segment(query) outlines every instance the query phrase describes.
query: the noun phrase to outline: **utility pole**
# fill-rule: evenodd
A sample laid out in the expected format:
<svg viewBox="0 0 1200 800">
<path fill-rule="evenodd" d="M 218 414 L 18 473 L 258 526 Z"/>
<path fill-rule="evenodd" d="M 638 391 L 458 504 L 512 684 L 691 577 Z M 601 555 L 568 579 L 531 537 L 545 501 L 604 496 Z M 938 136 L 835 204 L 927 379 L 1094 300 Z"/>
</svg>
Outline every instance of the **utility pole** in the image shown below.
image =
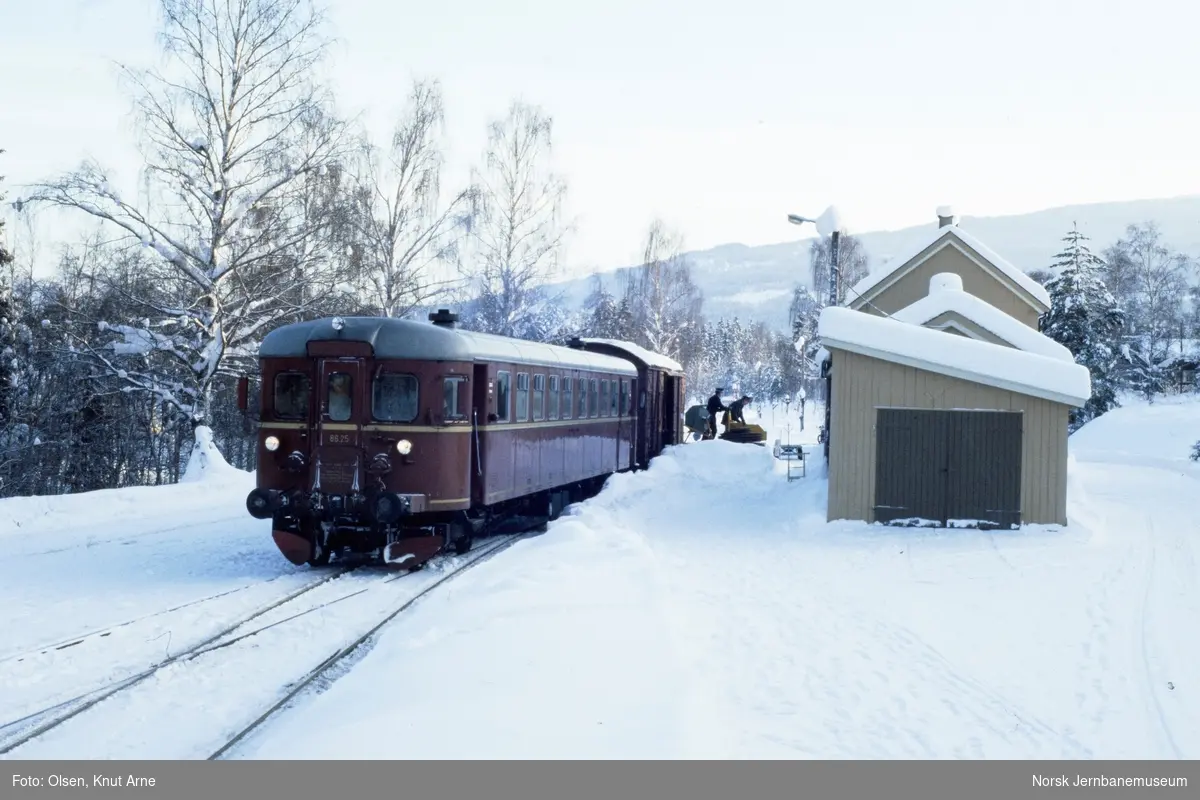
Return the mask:
<svg viewBox="0 0 1200 800">
<path fill-rule="evenodd" d="M 838 291 L 839 287 L 839 248 L 840 230 L 835 229 L 831 235 L 830 268 L 830 285 L 829 289 L 830 293 L 828 304 L 831 307 L 839 305 Z"/>
</svg>

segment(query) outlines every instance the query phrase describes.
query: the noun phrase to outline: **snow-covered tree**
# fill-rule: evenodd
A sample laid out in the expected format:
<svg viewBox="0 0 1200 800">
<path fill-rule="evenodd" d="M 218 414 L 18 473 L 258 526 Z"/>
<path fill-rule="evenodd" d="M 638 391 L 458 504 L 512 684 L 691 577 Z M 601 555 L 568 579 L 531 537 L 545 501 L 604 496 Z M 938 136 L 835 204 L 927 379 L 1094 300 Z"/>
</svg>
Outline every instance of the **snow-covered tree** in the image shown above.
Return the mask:
<svg viewBox="0 0 1200 800">
<path fill-rule="evenodd" d="M 1134 363 L 1140 364 L 1141 371 L 1161 372 L 1167 358 L 1170 341 L 1184 325 L 1183 307 L 1192 265 L 1184 254 L 1173 252 L 1163 243 L 1161 233 L 1154 222 L 1128 226 L 1126 234 L 1106 251 L 1105 282 L 1125 313 L 1125 332 Z M 1158 381 L 1156 377 L 1148 376 L 1151 381 Z"/>
<path fill-rule="evenodd" d="M 1125 317 L 1103 279 L 1107 267 L 1103 260 L 1091 253 L 1086 243 L 1088 239 L 1075 227 L 1064 237 L 1065 247 L 1056 257 L 1051 269 L 1056 275 L 1045 284 L 1051 299 L 1051 308 L 1043 317 L 1041 323 L 1043 333 L 1069 349 L 1077 362 L 1087 367 L 1091 375 L 1092 394 L 1084 407 L 1073 412 L 1070 426 L 1074 429 L 1115 407 L 1119 383 L 1118 368 L 1122 355 L 1119 345 Z"/>
<path fill-rule="evenodd" d="M 4 230 L 4 220 L 0 218 L 0 436 L 9 419 L 11 396 L 13 391 L 12 378 L 12 363 L 15 356 L 15 319 L 11 289 L 6 280 L 7 267 L 13 262 L 14 258 L 7 248 Z M 0 191 L 0 204 L 5 200 L 5 194 Z M 0 183 L 5 178 L 0 174 Z M 0 148 L 0 154 L 6 152 Z"/>
<path fill-rule="evenodd" d="M 164 45 L 171 62 L 167 72 L 125 70 L 135 89 L 145 157 L 145 179 L 151 200 L 140 202 L 121 196 L 102 167 L 92 162 L 40 188 L 30 200 L 76 209 L 108 223 L 156 255 L 146 276 L 155 292 L 139 299 L 138 314 L 117 320 L 100 320 L 108 341 L 89 349 L 90 355 L 122 381 L 126 390 L 148 392 L 180 408 L 198 424 L 208 420 L 214 382 L 231 355 L 253 356 L 255 342 L 272 327 L 326 300 L 337 279 L 322 273 L 335 263 L 319 240 L 333 222 L 314 196 L 325 170 L 338 159 L 342 126 L 325 112 L 324 97 L 310 78 L 326 47 L 320 36 L 321 17 L 303 0 L 161 0 Z M 122 364 L 126 355 L 153 356 L 148 362 Z"/>
<path fill-rule="evenodd" d="M 678 359 L 686 333 L 700 324 L 704 298 L 692 279 L 691 264 L 683 252 L 682 237 L 667 228 L 663 220 L 655 219 L 649 227 L 643 249 L 641 266 L 628 272 L 624 299 L 632 314 L 632 328 L 630 334 L 635 342 L 655 352 Z"/>
<path fill-rule="evenodd" d="M 406 109 L 397 124 L 388 151 L 382 152 L 368 142 L 363 143 L 363 170 L 356 195 L 356 249 L 368 306 L 379 316 L 404 317 L 415 309 L 433 302 L 452 284 L 448 275 L 432 273 L 436 268 L 447 265 L 458 266 L 460 235 L 470 223 L 478 193 L 474 187 L 463 188 L 446 200 L 441 196 L 443 97 L 438 81 L 416 81 L 410 93 Z"/>
<path fill-rule="evenodd" d="M 466 271 L 476 295 L 473 313 L 463 319 L 464 327 L 507 336 L 536 337 L 535 329 L 545 329 L 543 317 L 555 309 L 543 286 L 558 272 L 562 246 L 568 229 L 559 218 L 566 189 L 564 181 L 549 169 L 552 141 L 552 119 L 537 107 L 517 100 L 510 107 L 505 117 L 490 124 L 484 171 L 475 178 L 480 191 L 478 215 L 470 230 L 476 253 L 473 265 Z"/>
</svg>

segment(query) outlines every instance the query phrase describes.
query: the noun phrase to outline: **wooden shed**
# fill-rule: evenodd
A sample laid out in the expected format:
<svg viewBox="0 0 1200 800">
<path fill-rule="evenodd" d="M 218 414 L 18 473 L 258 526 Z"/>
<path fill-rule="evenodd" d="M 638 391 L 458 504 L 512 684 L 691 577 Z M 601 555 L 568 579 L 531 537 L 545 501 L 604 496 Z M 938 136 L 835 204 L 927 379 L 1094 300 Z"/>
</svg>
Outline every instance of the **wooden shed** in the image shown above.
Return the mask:
<svg viewBox="0 0 1200 800">
<path fill-rule="evenodd" d="M 1063 347 L 1015 319 L 963 292 L 953 276 L 937 275 L 927 302 L 897 319 L 833 306 L 821 312 L 819 331 L 830 373 L 829 476 L 828 520 L 853 519 L 893 524 L 926 524 L 946 526 L 1014 527 L 1030 523 L 1066 524 L 1068 415 L 1071 408 L 1082 406 L 1091 394 L 1090 375 Z M 941 324 L 953 316 L 957 324 L 949 329 Z"/>
</svg>

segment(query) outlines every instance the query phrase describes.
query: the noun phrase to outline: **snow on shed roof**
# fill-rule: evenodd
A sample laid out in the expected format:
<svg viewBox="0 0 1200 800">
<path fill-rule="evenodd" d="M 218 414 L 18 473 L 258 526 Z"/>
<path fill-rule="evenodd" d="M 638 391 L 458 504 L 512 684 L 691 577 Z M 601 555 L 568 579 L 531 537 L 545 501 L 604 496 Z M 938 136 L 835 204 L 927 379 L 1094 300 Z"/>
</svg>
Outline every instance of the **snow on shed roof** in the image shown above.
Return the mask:
<svg viewBox="0 0 1200 800">
<path fill-rule="evenodd" d="M 642 361 L 649 366 L 676 372 L 683 372 L 683 366 L 676 361 L 666 356 L 648 350 L 630 342 L 612 339 L 598 338 L 580 338 L 583 343 L 593 343 L 606 345 L 624 350 L 634 357 Z"/>
<path fill-rule="evenodd" d="M 411 320 L 377 317 L 345 317 L 343 330 L 335 330 L 331 318 L 295 323 L 275 329 L 264 338 L 259 350 L 259 357 L 306 357 L 309 341 L 358 341 L 370 344 L 377 358 L 485 362 L 492 361 L 555 365 L 565 368 L 602 370 L 635 376 L 637 369 L 627 360 L 565 347 L 445 327 Z"/>
<path fill-rule="evenodd" d="M 954 237 L 975 251 L 1011 281 L 1026 291 L 1047 309 L 1050 307 L 1050 297 L 1045 287 L 1002 257 L 974 236 L 954 224 L 933 229 L 914 240 L 908 250 L 893 258 L 854 285 L 847 302 L 852 303 L 892 276 L 927 248 L 943 240 L 948 245 Z"/>
<path fill-rule="evenodd" d="M 956 273 L 940 273 L 931 278 L 929 295 L 890 315 L 892 319 L 920 326 L 946 313 L 955 313 L 967 319 L 1018 349 L 1073 363 L 1074 359 L 1070 351 L 1064 346 L 979 298 L 963 290 L 961 279 Z"/>
<path fill-rule="evenodd" d="M 1078 407 L 1082 406 L 1091 395 L 1090 374 L 1085 366 L 988 342 L 946 334 L 941 331 L 841 307 L 828 307 L 821 312 L 817 330 L 826 348 L 839 349 L 987 385 Z"/>
</svg>

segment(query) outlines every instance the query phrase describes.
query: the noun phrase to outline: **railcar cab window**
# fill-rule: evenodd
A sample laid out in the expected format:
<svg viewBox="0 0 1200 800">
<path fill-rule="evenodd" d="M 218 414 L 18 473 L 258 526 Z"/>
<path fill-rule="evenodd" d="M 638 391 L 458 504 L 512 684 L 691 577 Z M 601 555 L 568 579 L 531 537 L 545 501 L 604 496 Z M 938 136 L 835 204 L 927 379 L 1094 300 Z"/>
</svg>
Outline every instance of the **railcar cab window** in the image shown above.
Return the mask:
<svg viewBox="0 0 1200 800">
<path fill-rule="evenodd" d="M 327 390 L 327 414 L 330 419 L 336 421 L 345 421 L 351 418 L 352 410 L 352 401 L 353 381 L 352 376 L 347 373 L 336 372 L 329 374 Z"/>
<path fill-rule="evenodd" d="M 561 415 L 562 419 L 571 419 L 573 410 L 573 379 L 568 376 L 564 376 L 562 380 L 561 411 Z"/>
<path fill-rule="evenodd" d="M 554 420 L 559 418 L 560 401 L 559 382 L 559 376 L 553 375 L 549 377 L 549 392 L 547 402 L 547 419 Z"/>
<path fill-rule="evenodd" d="M 588 382 L 586 378 L 578 378 L 578 400 L 576 417 L 582 419 L 587 418 L 587 412 Z"/>
<path fill-rule="evenodd" d="M 590 387 L 588 401 L 588 416 L 594 418 L 598 416 L 599 408 L 599 402 L 598 379 L 592 378 L 590 381 Z"/>
<path fill-rule="evenodd" d="M 613 380 L 612 385 L 612 392 L 609 401 L 609 414 L 614 417 L 618 416 L 619 397 L 623 399 L 620 389 L 624 381 Z"/>
<path fill-rule="evenodd" d="M 533 378 L 533 390 L 532 419 L 536 421 L 544 419 L 545 376 L 541 374 L 536 374 Z"/>
<path fill-rule="evenodd" d="M 416 419 L 418 412 L 418 381 L 413 375 L 390 373 L 376 374 L 373 385 L 373 407 L 372 412 L 375 419 L 390 422 L 410 422 Z"/>
<path fill-rule="evenodd" d="M 443 420 L 460 420 L 465 418 L 462 391 L 466 384 L 466 378 L 461 376 L 443 378 L 443 394 L 444 398 L 443 413 Z"/>
<path fill-rule="evenodd" d="M 517 373 L 516 401 L 516 417 L 517 421 L 527 421 L 529 417 L 529 377 L 528 373 Z"/>
<path fill-rule="evenodd" d="M 620 383 L 619 416 L 625 416 L 629 409 L 629 389 L 630 385 L 628 380 L 622 379 Z"/>
<path fill-rule="evenodd" d="M 281 419 L 304 419 L 308 415 L 310 395 L 310 380 L 308 375 L 296 372 L 284 372 L 276 375 L 274 381 L 274 397 L 273 401 L 275 417 Z"/>
<path fill-rule="evenodd" d="M 499 371 L 497 374 L 496 385 L 496 408 L 495 417 L 497 422 L 508 422 L 510 419 L 510 403 L 511 373 L 507 371 Z"/>
<path fill-rule="evenodd" d="M 601 379 L 600 384 L 600 400 L 598 412 L 598 416 L 607 416 L 608 399 L 610 394 L 609 387 L 610 383 L 608 379 Z"/>
</svg>

